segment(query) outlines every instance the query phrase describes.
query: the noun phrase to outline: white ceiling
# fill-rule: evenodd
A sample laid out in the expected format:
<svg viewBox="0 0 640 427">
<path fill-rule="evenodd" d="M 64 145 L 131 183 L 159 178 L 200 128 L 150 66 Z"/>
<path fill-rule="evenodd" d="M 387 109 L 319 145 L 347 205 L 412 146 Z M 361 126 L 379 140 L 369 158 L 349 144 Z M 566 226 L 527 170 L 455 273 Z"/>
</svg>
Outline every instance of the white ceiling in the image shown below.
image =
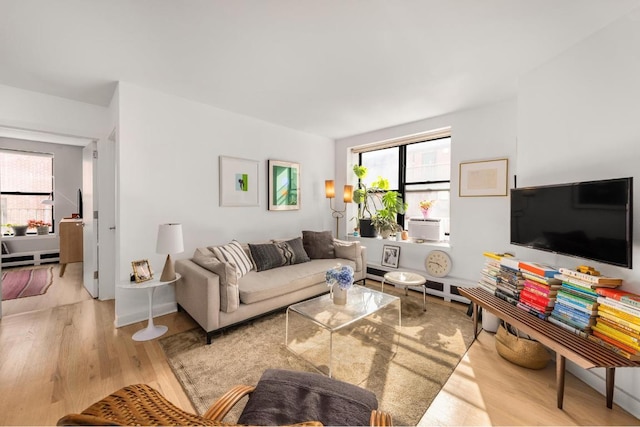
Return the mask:
<svg viewBox="0 0 640 427">
<path fill-rule="evenodd" d="M 104 106 L 109 104 L 116 81 L 126 81 L 310 133 L 337 138 L 431 117 L 515 96 L 519 77 L 640 5 L 638 0 L 193 0 L 0 0 L 0 84 L 31 90 Z"/>
</svg>

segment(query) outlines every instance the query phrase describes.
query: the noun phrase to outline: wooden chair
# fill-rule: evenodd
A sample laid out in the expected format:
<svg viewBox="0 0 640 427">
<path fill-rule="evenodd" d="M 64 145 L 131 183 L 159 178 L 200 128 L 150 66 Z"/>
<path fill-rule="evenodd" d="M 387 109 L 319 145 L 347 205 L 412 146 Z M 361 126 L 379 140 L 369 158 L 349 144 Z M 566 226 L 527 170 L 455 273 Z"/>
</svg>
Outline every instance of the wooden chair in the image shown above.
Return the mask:
<svg viewBox="0 0 640 427">
<path fill-rule="evenodd" d="M 239 424 L 222 421 L 232 407 L 244 397 L 251 394 L 255 390 L 255 386 L 239 385 L 234 387 L 221 397 L 201 416 L 184 411 L 174 405 L 156 390 L 146 384 L 138 384 L 124 387 L 90 406 L 79 414 L 69 414 L 59 419 L 56 425 L 63 426 L 92 425 L 136 425 L 147 426 L 158 425 L 189 426 L 193 425 L 210 426 L 235 426 Z M 372 426 L 391 426 L 391 416 L 383 411 L 372 410 L 370 421 Z M 299 426 L 323 426 L 320 421 L 309 421 L 295 424 Z"/>
</svg>

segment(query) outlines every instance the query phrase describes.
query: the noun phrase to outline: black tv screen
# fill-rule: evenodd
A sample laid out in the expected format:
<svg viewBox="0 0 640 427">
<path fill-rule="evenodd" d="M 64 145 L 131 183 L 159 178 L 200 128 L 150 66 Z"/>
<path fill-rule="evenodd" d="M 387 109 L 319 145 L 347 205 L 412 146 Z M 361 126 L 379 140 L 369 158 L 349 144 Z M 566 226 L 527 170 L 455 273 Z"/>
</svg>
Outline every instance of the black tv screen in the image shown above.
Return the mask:
<svg viewBox="0 0 640 427">
<path fill-rule="evenodd" d="M 511 189 L 511 243 L 532 248 L 596 261 L 628 268 L 632 268 L 632 178 L 626 178 Z"/>
</svg>

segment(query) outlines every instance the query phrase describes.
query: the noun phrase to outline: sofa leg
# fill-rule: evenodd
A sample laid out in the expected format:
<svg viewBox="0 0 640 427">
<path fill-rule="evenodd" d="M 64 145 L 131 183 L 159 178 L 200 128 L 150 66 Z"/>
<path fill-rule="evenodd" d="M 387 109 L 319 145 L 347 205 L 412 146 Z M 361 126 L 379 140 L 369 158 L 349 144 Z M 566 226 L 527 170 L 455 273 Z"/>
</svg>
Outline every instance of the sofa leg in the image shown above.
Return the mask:
<svg viewBox="0 0 640 427">
<path fill-rule="evenodd" d="M 213 335 L 213 331 L 206 333 L 206 344 L 209 345 L 211 344 Z"/>
</svg>

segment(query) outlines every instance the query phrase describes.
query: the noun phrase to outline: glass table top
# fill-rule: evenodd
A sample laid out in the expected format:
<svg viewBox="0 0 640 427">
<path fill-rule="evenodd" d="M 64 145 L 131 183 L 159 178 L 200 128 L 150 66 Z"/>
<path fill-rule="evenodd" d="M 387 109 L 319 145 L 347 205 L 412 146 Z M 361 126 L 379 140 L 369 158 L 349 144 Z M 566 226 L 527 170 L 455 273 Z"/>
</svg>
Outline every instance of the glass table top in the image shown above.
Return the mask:
<svg viewBox="0 0 640 427">
<path fill-rule="evenodd" d="M 358 285 L 354 285 L 348 291 L 347 301 L 346 305 L 340 305 L 334 304 L 330 294 L 326 294 L 315 298 L 292 305 L 287 309 L 297 313 L 315 322 L 329 330 L 335 331 L 365 317 L 369 316 L 382 308 L 399 300 L 399 297 L 394 296 L 387 294 Z"/>
</svg>

